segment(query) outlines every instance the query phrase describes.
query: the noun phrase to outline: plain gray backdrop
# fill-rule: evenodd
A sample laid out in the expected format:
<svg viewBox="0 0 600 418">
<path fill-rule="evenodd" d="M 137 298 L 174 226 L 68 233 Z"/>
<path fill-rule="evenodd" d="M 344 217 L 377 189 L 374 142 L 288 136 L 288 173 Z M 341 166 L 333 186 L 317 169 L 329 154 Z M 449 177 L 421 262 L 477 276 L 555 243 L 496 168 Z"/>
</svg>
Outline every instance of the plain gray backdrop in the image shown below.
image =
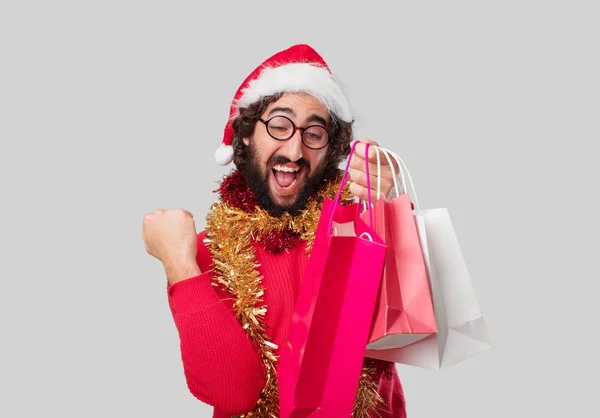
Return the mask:
<svg viewBox="0 0 600 418">
<path fill-rule="evenodd" d="M 494 345 L 492 349 L 438 373 L 398 365 L 407 400 L 409 417 L 536 417 L 597 416 L 598 377 L 597 330 L 598 312 L 598 154 L 600 102 L 599 9 L 595 1 L 531 1 L 311 2 L 87 1 L 12 1 L 0 4 L 0 172 L 1 176 L 0 417 L 210 417 L 213 410 L 190 395 L 183 376 L 178 337 L 167 303 L 163 267 L 145 252 L 141 234 L 143 214 L 159 208 L 185 208 L 194 214 L 200 231 L 218 180 L 231 169 L 215 166 L 212 154 L 220 142 L 233 94 L 243 79 L 266 57 L 295 43 L 309 43 L 322 54 L 346 90 L 356 116 L 356 139 L 368 137 L 399 153 L 411 169 L 421 206 L 449 208 Z"/>
</svg>

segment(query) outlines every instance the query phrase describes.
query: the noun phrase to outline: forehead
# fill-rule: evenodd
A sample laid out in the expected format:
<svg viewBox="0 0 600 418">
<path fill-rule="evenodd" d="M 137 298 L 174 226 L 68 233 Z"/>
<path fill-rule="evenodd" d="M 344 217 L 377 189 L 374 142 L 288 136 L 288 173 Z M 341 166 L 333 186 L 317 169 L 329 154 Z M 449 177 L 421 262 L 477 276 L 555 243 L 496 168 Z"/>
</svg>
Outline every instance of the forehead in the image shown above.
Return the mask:
<svg viewBox="0 0 600 418">
<path fill-rule="evenodd" d="M 265 111 L 267 114 L 272 108 L 279 107 L 291 108 L 298 117 L 305 118 L 311 115 L 318 115 L 325 119 L 328 119 L 329 113 L 328 109 L 315 97 L 305 93 L 284 93 L 280 99 L 270 104 Z"/>
</svg>

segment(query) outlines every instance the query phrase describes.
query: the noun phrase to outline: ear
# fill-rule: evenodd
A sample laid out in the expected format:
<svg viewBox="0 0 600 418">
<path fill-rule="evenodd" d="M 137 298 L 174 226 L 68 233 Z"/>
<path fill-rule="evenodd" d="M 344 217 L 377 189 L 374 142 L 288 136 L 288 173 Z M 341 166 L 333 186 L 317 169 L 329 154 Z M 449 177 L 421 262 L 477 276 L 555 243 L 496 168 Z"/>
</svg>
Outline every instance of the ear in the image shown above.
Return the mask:
<svg viewBox="0 0 600 418">
<path fill-rule="evenodd" d="M 250 138 L 246 137 L 247 138 L 243 138 L 243 141 L 246 146 L 249 146 Z"/>
</svg>

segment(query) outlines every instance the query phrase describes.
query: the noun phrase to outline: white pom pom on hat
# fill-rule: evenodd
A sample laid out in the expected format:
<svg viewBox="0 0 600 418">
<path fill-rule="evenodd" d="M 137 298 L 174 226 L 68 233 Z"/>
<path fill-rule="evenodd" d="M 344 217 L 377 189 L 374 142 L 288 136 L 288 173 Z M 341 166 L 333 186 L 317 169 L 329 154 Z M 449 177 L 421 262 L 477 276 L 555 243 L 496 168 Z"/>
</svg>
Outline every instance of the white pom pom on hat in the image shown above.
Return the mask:
<svg viewBox="0 0 600 418">
<path fill-rule="evenodd" d="M 223 166 L 227 165 L 231 163 L 233 159 L 233 146 L 222 143 L 220 147 L 216 150 L 214 155 L 217 165 Z"/>
<path fill-rule="evenodd" d="M 351 109 L 345 96 L 322 57 L 311 47 L 305 44 L 297 44 L 275 54 L 268 58 L 253 71 L 243 82 L 239 87 L 235 95 L 230 108 L 230 117 L 225 127 L 222 143 L 216 150 L 214 155 L 216 163 L 222 166 L 230 164 L 233 159 L 233 131 L 232 122 L 237 115 L 240 107 L 248 106 L 266 96 L 282 92 L 308 93 L 316 98 L 341 120 L 348 122 L 352 121 Z"/>
</svg>

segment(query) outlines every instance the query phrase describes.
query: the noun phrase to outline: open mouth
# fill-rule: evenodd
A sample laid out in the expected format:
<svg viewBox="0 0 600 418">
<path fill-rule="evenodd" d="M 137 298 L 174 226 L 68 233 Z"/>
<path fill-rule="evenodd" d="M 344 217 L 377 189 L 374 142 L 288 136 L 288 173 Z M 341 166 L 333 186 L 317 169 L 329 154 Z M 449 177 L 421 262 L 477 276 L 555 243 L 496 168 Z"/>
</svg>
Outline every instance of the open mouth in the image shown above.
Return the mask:
<svg viewBox="0 0 600 418">
<path fill-rule="evenodd" d="M 304 167 L 299 167 L 287 165 L 277 164 L 272 168 L 274 188 L 278 195 L 287 196 L 295 194 L 300 184 L 300 180 L 304 172 Z"/>
</svg>

